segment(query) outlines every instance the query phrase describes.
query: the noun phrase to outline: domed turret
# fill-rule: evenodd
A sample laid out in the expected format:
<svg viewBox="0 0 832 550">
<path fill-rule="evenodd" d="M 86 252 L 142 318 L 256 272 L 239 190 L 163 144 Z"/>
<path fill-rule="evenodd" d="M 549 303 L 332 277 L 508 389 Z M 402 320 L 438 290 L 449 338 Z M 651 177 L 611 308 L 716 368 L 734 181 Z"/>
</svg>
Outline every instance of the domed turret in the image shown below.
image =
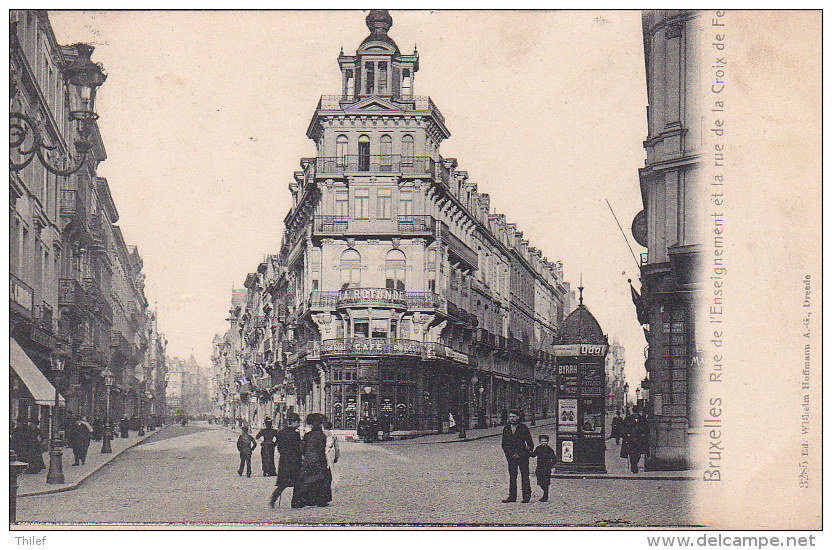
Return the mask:
<svg viewBox="0 0 832 550">
<path fill-rule="evenodd" d="M 393 22 L 392 18 L 387 10 L 371 10 L 365 19 L 366 24 L 371 33 L 368 37 L 363 40 L 358 50 L 362 51 L 380 46 L 385 49 L 390 48 L 396 53 L 400 53 L 398 47 L 393 39 L 386 34 L 392 26 Z"/>
<path fill-rule="evenodd" d="M 607 344 L 607 338 L 604 334 L 598 322 L 594 316 L 583 303 L 583 286 L 579 287 L 580 294 L 579 305 L 575 310 L 570 313 L 564 321 L 559 334 L 559 344 L 577 344 L 581 343 L 594 344 Z"/>
</svg>

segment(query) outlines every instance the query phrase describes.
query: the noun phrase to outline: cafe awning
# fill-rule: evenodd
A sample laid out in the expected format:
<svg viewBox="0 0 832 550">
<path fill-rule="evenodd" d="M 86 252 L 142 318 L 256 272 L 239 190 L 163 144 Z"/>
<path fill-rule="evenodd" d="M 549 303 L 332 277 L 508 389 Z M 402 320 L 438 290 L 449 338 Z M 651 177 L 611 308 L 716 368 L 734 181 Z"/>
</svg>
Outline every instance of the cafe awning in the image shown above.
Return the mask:
<svg viewBox="0 0 832 550">
<path fill-rule="evenodd" d="M 55 395 L 55 388 L 34 363 L 14 338 L 10 337 L 10 366 L 21 380 L 38 405 L 54 405 Z M 59 395 L 59 401 L 61 405 L 65 405 L 64 397 Z"/>
</svg>

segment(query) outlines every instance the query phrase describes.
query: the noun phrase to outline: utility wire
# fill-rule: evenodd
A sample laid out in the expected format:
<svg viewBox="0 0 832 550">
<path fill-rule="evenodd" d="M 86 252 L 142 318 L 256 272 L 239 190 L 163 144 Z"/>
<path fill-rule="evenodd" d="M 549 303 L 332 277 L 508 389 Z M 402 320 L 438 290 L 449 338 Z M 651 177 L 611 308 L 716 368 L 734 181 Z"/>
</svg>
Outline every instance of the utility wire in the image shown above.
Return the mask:
<svg viewBox="0 0 832 550">
<path fill-rule="evenodd" d="M 640 269 L 640 264 L 629 242 L 617 217 L 608 200 L 606 198 L 605 200 L 613 216 L 629 249 L 635 262 L 638 269 Z"/>
</svg>

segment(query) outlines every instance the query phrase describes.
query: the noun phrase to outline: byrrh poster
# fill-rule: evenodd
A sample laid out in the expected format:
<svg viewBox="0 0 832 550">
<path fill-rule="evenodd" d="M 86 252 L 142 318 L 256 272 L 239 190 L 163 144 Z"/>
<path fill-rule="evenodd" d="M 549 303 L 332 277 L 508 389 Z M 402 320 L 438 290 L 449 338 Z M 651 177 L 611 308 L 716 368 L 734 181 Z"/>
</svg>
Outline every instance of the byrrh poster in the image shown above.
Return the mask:
<svg viewBox="0 0 832 550">
<path fill-rule="evenodd" d="M 464 10 L 213 11 L 27 10 L 10 10 L 10 393 L 10 527 L 29 545 L 43 530 L 51 544 L 71 544 L 69 530 L 91 529 L 118 542 L 118 529 L 243 530 L 404 529 L 593 529 L 594 538 L 620 534 L 642 548 L 653 530 L 709 530 L 724 547 L 730 530 L 758 530 L 757 547 L 815 535 L 822 526 L 821 12 L 817 11 L 650 10 L 646 11 Z M 560 473 L 556 434 L 579 428 L 605 459 L 592 473 Z M 556 350 L 567 346 L 604 356 L 598 375 L 558 367 Z"/>
</svg>

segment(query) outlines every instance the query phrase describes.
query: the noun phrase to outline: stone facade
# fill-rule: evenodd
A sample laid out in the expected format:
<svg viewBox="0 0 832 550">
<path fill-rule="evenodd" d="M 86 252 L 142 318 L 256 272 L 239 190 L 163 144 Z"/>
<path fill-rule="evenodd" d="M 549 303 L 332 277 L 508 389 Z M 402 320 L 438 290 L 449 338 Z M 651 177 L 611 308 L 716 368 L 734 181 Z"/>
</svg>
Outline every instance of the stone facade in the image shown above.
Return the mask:
<svg viewBox="0 0 832 550">
<path fill-rule="evenodd" d="M 647 377 L 641 388 L 647 390 L 650 425 L 650 451 L 646 463 L 648 469 L 678 469 L 689 467 L 690 437 L 698 430 L 695 419 L 697 346 L 695 339 L 695 303 L 699 288 L 699 262 L 702 244 L 702 200 L 700 161 L 703 141 L 699 101 L 700 90 L 699 13 L 682 10 L 657 10 L 644 13 L 643 22 L 648 98 L 648 136 L 644 143 L 647 156 L 645 167 L 639 171 L 644 210 L 634 220 L 633 233 L 637 242 L 648 249 L 642 256 L 641 277 L 641 296 L 634 292 L 639 321 L 645 328 L 648 342 Z"/>
</svg>

